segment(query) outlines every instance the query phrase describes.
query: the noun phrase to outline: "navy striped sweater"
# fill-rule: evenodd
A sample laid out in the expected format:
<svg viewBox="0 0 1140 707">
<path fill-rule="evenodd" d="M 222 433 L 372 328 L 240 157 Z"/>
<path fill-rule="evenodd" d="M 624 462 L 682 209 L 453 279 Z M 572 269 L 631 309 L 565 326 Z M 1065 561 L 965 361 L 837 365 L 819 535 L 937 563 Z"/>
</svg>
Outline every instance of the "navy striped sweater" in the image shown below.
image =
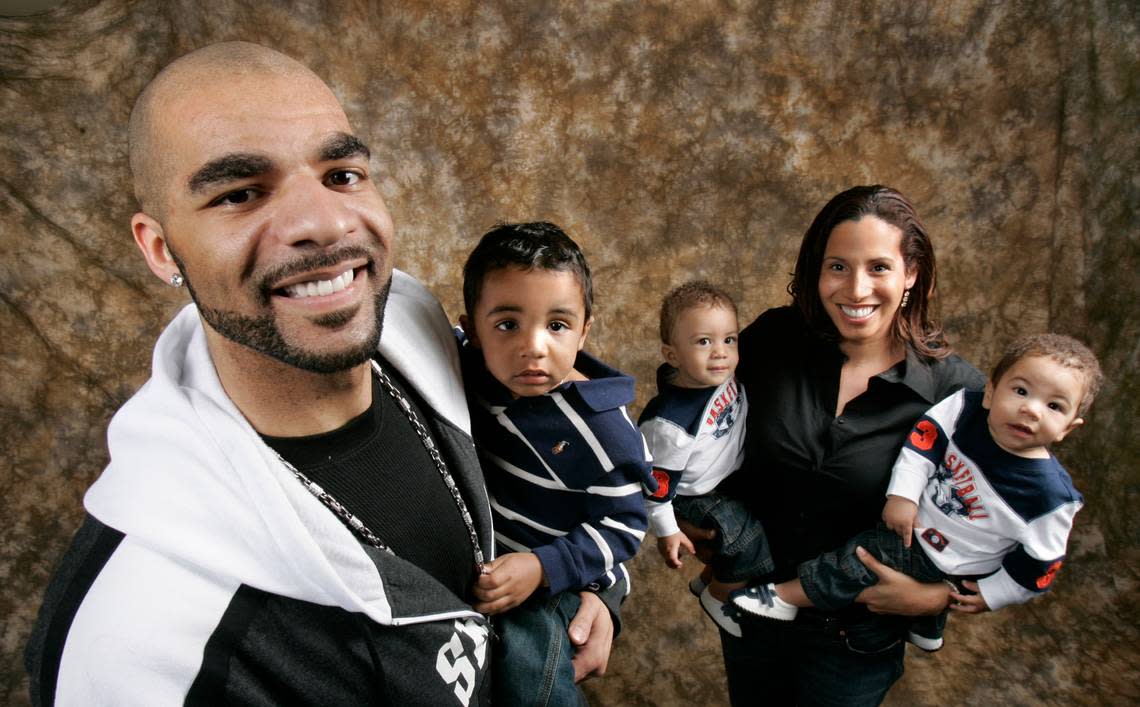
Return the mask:
<svg viewBox="0 0 1140 707">
<path fill-rule="evenodd" d="M 634 380 L 581 351 L 574 367 L 590 380 L 567 382 L 541 396 L 516 398 L 487 371 L 480 351 L 464 344 L 461 354 L 475 441 L 487 483 L 493 513 L 497 554 L 532 551 L 540 558 L 551 594 L 567 590 L 604 589 L 629 576 L 621 563 L 636 555 L 648 524 L 642 498 L 643 484 L 655 489 L 648 452 L 641 434 L 624 409 L 634 398 Z"/>
</svg>

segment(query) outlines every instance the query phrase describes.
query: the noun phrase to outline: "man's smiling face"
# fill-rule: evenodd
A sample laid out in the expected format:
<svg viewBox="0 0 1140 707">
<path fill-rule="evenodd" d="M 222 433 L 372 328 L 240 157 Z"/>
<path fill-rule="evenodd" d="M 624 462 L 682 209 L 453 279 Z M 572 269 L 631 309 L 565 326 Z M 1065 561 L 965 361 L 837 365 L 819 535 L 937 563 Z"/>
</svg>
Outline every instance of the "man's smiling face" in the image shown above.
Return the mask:
<svg viewBox="0 0 1140 707">
<path fill-rule="evenodd" d="M 319 372 L 343 371 L 366 360 L 375 350 L 391 275 L 392 221 L 371 177 L 368 148 L 353 135 L 337 99 L 315 75 L 240 71 L 229 75 L 222 72 L 164 100 L 156 110 L 152 143 L 162 149 L 164 182 L 158 190 L 163 238 L 207 324 L 227 339 L 298 368 Z"/>
</svg>

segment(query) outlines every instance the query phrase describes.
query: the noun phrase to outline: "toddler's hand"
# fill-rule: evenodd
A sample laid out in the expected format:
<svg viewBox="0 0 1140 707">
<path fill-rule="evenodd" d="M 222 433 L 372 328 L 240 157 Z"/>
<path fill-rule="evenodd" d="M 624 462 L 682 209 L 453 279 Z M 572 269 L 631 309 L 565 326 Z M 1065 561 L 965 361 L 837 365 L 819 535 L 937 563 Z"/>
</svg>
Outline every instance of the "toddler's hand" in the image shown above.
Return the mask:
<svg viewBox="0 0 1140 707">
<path fill-rule="evenodd" d="M 917 512 L 917 506 L 914 502 L 900 496 L 890 495 L 884 507 L 882 517 L 886 525 L 902 539 L 905 547 L 909 548 L 913 537 L 914 522 Z"/>
<path fill-rule="evenodd" d="M 696 550 L 693 555 L 706 564 L 710 563 L 715 554 L 715 541 L 718 533 L 712 528 L 700 528 L 682 518 L 677 518 L 678 525 L 686 538 Z"/>
<path fill-rule="evenodd" d="M 683 547 L 691 556 L 696 554 L 694 546 L 688 537 L 683 532 L 678 532 L 671 535 L 657 538 L 657 548 L 664 559 L 667 566 L 674 569 L 682 567 L 683 564 L 680 555 L 680 551 Z"/>
<path fill-rule="evenodd" d="M 475 610 L 487 614 L 496 614 L 509 610 L 526 600 L 540 585 L 545 577 L 540 559 L 533 553 L 508 553 L 485 565 L 487 572 L 477 578 L 473 592 L 478 602 L 474 606 Z"/>
</svg>

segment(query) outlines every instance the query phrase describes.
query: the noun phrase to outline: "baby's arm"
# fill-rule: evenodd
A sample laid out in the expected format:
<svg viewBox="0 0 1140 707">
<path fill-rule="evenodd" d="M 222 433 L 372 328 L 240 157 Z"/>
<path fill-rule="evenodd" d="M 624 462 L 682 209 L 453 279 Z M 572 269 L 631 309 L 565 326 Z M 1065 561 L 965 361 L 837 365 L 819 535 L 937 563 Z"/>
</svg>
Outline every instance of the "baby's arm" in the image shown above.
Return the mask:
<svg viewBox="0 0 1140 707">
<path fill-rule="evenodd" d="M 914 501 L 897 495 L 889 495 L 882 514 L 883 522 L 902 539 L 905 547 L 909 548 L 913 537 L 914 522 L 917 514 L 918 506 Z"/>
<path fill-rule="evenodd" d="M 948 403 L 944 401 L 925 414 L 915 425 L 903 445 L 893 467 L 882 517 L 885 524 L 901 538 L 908 549 L 911 545 L 919 502 L 931 477 L 937 472 L 947 445 L 947 436 L 936 417 Z"/>
<path fill-rule="evenodd" d="M 695 555 L 696 551 L 692 542 L 684 533 L 679 530 L 674 533 L 657 539 L 657 547 L 667 566 L 676 569 L 682 567 L 683 563 L 681 559 L 680 550 L 684 549 L 689 555 Z"/>
<path fill-rule="evenodd" d="M 668 567 L 676 569 L 683 566 L 680 551 L 684 548 L 691 556 L 696 553 L 693 543 L 681 530 L 675 515 L 671 499 L 673 495 L 666 492 L 673 484 L 672 478 L 680 479 L 680 471 L 674 474 L 655 468 L 652 473 L 659 483 L 657 493 L 646 493 L 646 509 L 650 531 L 657 537 L 657 549 Z"/>
<path fill-rule="evenodd" d="M 659 420 L 654 419 L 642 424 L 640 428 L 654 461 L 652 475 L 657 482 L 657 489 L 651 492 L 647 487 L 645 503 L 650 531 L 657 537 L 657 549 L 668 567 L 676 569 L 683 565 L 680 553 L 683 549 L 693 556 L 697 553 L 692 542 L 680 529 L 673 508 L 672 501 L 677 492 L 677 485 L 682 479 L 691 448 L 691 437 L 679 437 L 672 425 L 666 425 Z M 667 463 L 674 468 L 664 468 Z"/>
<path fill-rule="evenodd" d="M 1001 567 L 995 572 L 979 580 L 976 584 L 979 598 L 987 609 L 997 610 L 1012 604 L 1024 603 L 1048 591 L 1063 563 L 1074 518 L 1083 503 L 1077 496 L 1030 521 L 1014 538 L 1019 542 L 1003 558 Z M 977 600 L 963 602 L 967 607 L 977 605 Z M 978 613 L 964 608 L 958 608 L 967 613 Z"/>
<path fill-rule="evenodd" d="M 473 606 L 476 610 L 486 614 L 497 614 L 511 609 L 525 601 L 545 580 L 542 564 L 536 554 L 528 552 L 515 552 L 506 554 L 486 564 L 486 571 L 477 578 L 473 592 L 478 602 Z"/>
</svg>

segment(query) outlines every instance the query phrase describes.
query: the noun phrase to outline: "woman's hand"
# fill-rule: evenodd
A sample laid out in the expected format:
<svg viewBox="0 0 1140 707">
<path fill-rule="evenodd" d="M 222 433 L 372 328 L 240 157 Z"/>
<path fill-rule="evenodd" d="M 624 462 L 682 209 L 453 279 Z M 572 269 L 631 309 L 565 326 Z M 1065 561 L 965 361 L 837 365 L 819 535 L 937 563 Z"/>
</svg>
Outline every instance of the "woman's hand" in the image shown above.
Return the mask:
<svg viewBox="0 0 1140 707">
<path fill-rule="evenodd" d="M 711 544 L 716 537 L 716 530 L 700 528 L 683 519 L 678 518 L 678 524 L 682 532 L 694 548 L 693 554 L 707 565 L 712 559 L 714 550 Z"/>
<path fill-rule="evenodd" d="M 878 583 L 863 590 L 858 596 L 856 601 L 867 605 L 868 609 L 876 613 L 912 616 L 937 614 L 946 608 L 950 595 L 949 587 L 945 582 L 929 583 L 922 583 L 881 563 L 862 547 L 857 547 L 856 552 L 857 556 L 867 569 L 878 577 Z"/>
</svg>

